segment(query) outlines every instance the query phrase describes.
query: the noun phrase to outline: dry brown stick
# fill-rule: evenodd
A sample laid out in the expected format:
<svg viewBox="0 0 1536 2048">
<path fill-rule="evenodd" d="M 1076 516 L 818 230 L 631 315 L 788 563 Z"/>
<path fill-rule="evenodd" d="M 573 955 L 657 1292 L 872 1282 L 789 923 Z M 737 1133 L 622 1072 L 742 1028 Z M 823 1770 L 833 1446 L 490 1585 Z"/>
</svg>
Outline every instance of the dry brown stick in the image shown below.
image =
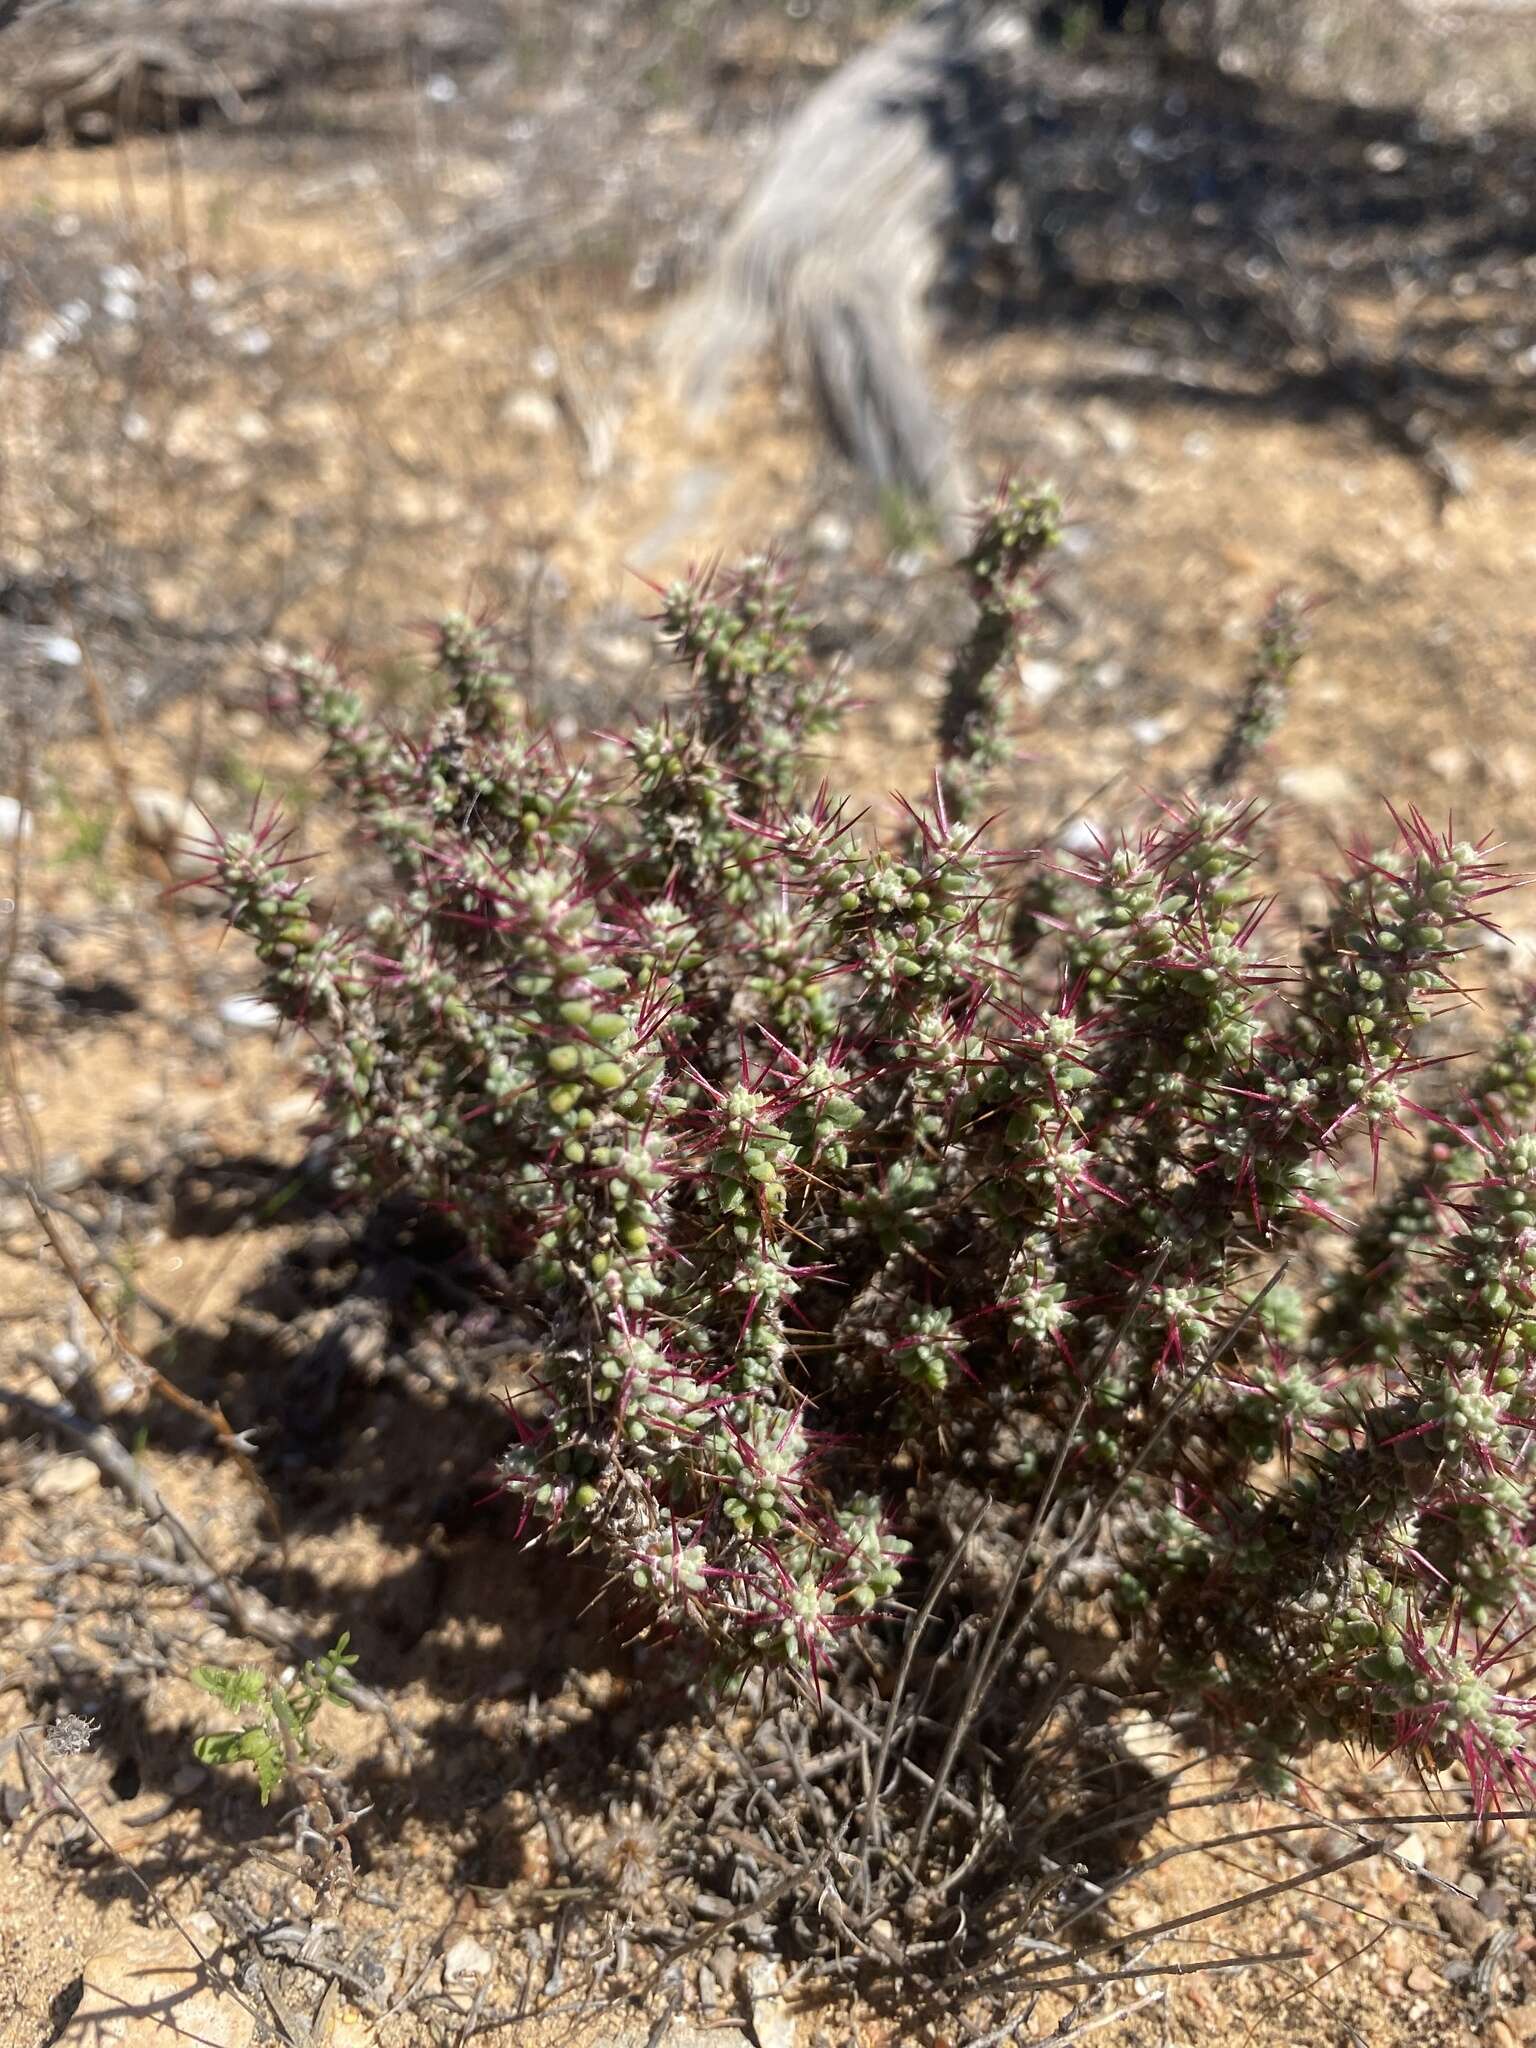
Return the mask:
<svg viewBox="0 0 1536 2048">
<path fill-rule="evenodd" d="M 726 1934 L 759 1916 L 768 1913 L 798 1886 L 814 1879 L 830 1860 L 832 1845 L 829 1841 L 801 1868 L 795 1869 L 740 1909 L 722 1920 L 711 1922 L 701 1934 L 691 1937 L 659 1960 L 647 1986 L 648 1991 L 659 1985 L 666 1973 L 687 1958 L 715 1944 Z"/>
<path fill-rule="evenodd" d="M 1388 1853 L 1386 1843 L 1378 1839 L 1367 1839 L 1310 1871 L 1263 1885 L 1220 1902 L 1179 1915 L 1144 1930 L 1137 1930 L 1134 1939 L 1138 1945 L 1146 1945 L 1194 1926 L 1232 1914 L 1303 1887 L 1309 1887 L 1356 1864 Z M 1052 1967 L 1049 1961 L 1034 1966 L 1022 1965 L 980 1988 L 995 1989 L 1009 1983 L 1030 1983 L 1032 1988 L 1049 1989 L 1060 1980 L 1035 1980 L 1035 1970 Z M 1075 1952 L 1081 1960 L 1125 1945 L 1132 1937 L 1123 1932 L 1099 1938 Z"/>
<path fill-rule="evenodd" d="M 19 749 L 17 767 L 12 793 L 17 809 L 16 830 L 12 850 L 9 911 L 0 910 L 0 916 L 8 916 L 9 920 L 0 943 L 0 1026 L 8 1027 L 10 981 L 20 941 L 21 912 L 24 874 L 25 824 L 31 776 L 30 733 L 25 718 L 15 720 Z"/>
<path fill-rule="evenodd" d="M 152 1525 L 164 1528 L 180 1569 L 178 1577 L 226 1617 L 237 1633 L 297 1659 L 314 1658 L 321 1654 L 298 1621 L 228 1573 L 209 1557 L 185 1523 L 172 1511 L 153 1482 L 108 1428 L 87 1422 L 66 1405 L 51 1405 L 0 1385 L 0 1403 L 40 1426 L 54 1430 L 78 1448 Z M 351 1683 L 347 1695 L 359 1708 L 382 1716 L 404 1752 L 411 1751 L 411 1738 L 386 1700 L 366 1685 Z M 162 1560 L 147 1556 L 137 1562 L 153 1576 L 172 1579 Z"/>
<path fill-rule="evenodd" d="M 1292 1834 L 1325 1831 L 1352 1834 L 1358 1843 L 1366 1841 L 1367 1820 L 1325 1815 L 1318 1818 L 1232 1831 L 1194 1840 L 1176 1842 L 1113 1878 L 1091 1902 L 1075 1909 L 1054 1930 L 1059 1938 L 1083 1919 L 1100 1911 L 1107 1900 L 1128 1884 L 1139 1881 L 1158 1868 L 1188 1855 L 1204 1855 L 1262 1840 L 1275 1840 Z M 1409 1813 L 1401 1816 L 1389 1813 L 1377 1817 L 1375 1826 L 1386 1823 L 1392 1826 L 1465 1823 L 1474 1818 L 1471 1812 L 1457 1814 Z M 1432 1885 L 1465 1898 L 1471 1896 L 1450 1882 L 1426 1870 L 1416 1873 Z M 1403 1864 L 1392 1850 L 1373 1840 L 1374 1849 L 1402 1869 L 1413 1870 L 1414 1866 Z M 1528 1808 L 1500 1818 L 1534 1818 L 1536 1813 Z M 1432 1934 L 1428 1927 L 1415 1930 Z"/>
<path fill-rule="evenodd" d="M 1039 1604 L 1039 1593 L 1028 1603 L 1018 1624 L 1004 1637 L 1004 1630 L 1037 1542 L 1044 1532 L 1066 1464 L 1100 1378 L 1118 1352 L 1147 1293 L 1157 1283 L 1172 1251 L 1166 1245 L 1142 1275 L 1119 1323 L 1086 1373 L 1075 1410 L 1060 1442 L 1009 1579 L 971 1673 L 967 1691 L 934 1774 L 933 1786 L 920 1818 L 911 1860 L 917 1868 L 936 1815 L 941 1795 L 975 1716 L 998 1667 L 1011 1653 Z M 1082 1539 L 1082 1524 L 1058 1558 L 1063 1557 Z"/>
<path fill-rule="evenodd" d="M 23 1176 L 20 1188 L 74 1289 L 104 1335 L 115 1359 L 137 1380 L 210 1429 L 220 1447 L 232 1455 L 246 1480 L 261 1502 L 282 1552 L 285 1571 L 288 1564 L 288 1546 L 277 1502 L 218 1404 L 205 1404 L 178 1387 L 125 1340 L 119 1322 L 102 1299 L 101 1292 L 70 1252 L 49 1210 L 31 1181 Z"/>
<path fill-rule="evenodd" d="M 1076 2040 L 1107 2025 L 1117 2023 L 1149 2005 L 1166 2000 L 1167 1992 L 1158 1989 L 1076 2025 L 1070 2024 L 1074 2014 L 1067 2014 L 1050 2036 L 1053 2041 L 1062 2042 Z M 1027 2015 L 1011 2020 L 992 2032 L 967 2042 L 966 2048 L 1000 2048 L 1007 2042 L 1023 2043 L 1021 2029 L 1030 2023 Z M 1079 2002 L 1073 2012 L 1081 2012 L 1088 2001 Z"/>
<path fill-rule="evenodd" d="M 0 1400 L 40 1424 L 68 1437 L 137 1508 L 152 1526 L 164 1526 L 182 1564 L 196 1563 L 217 1583 L 224 1608 L 242 1633 L 253 1633 L 239 1589 L 202 1548 L 185 1524 L 171 1511 L 157 1487 L 118 1440 L 106 1427 L 87 1422 L 66 1405 L 51 1406 L 17 1390 L 0 1387 Z"/>
<path fill-rule="evenodd" d="M 919 1609 L 907 1627 L 899 1669 L 884 1718 L 879 1747 L 866 1799 L 858 1846 L 862 1877 L 862 1907 L 867 1912 L 871 1904 L 870 1853 L 879 1804 L 884 1795 L 886 1771 L 900 1708 L 904 1698 L 923 1633 L 949 1581 L 978 1530 L 986 1510 L 985 1501 L 976 1508 L 967 1526 L 954 1542 L 938 1573 L 934 1577 Z"/>
<path fill-rule="evenodd" d="M 1139 1961 L 1113 1971 L 1093 1972 L 1042 1980 L 1027 1980 L 1030 1993 L 1074 1988 L 1099 1987 L 1144 1977 L 1161 1976 L 1185 1977 L 1261 1967 L 1306 1960 L 1315 1952 L 1309 1948 L 1292 1948 L 1156 1963 Z M 997 1988 L 1002 1980 L 989 1980 L 981 1989 Z M 1149 1940 L 1160 1930 L 1152 1930 L 1138 1940 Z M 1013 1983 L 1021 1980 L 1022 1973 L 1016 1973 L 1006 1981 Z M 1128 1943 L 1130 1937 L 1120 1936 L 1121 1943 Z"/>
</svg>

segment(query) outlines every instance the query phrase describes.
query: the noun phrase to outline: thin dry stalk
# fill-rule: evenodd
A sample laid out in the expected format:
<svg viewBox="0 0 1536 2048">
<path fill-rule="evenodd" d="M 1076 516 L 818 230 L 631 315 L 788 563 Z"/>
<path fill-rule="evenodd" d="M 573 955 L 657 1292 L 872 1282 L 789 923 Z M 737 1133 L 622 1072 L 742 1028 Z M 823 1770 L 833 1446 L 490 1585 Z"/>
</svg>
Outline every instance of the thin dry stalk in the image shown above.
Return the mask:
<svg viewBox="0 0 1536 2048">
<path fill-rule="evenodd" d="M 204 1951 L 177 1913 L 101 1829 L 83 1802 L 70 1793 L 28 1738 L 43 1725 L 35 1724 L 18 1732 L 18 1745 L 32 1765 L 38 1770 L 62 1804 L 82 1822 L 117 1867 L 123 1870 L 140 1892 L 153 1914 L 164 1920 L 189 1947 L 218 1995 L 231 1999 L 261 2025 L 263 2016 L 236 1985 L 214 1967 L 214 1957 Z"/>
<path fill-rule="evenodd" d="M 139 1568 L 170 1583 L 182 1583 L 228 1619 L 237 1633 L 300 1661 L 322 1654 L 297 1621 L 216 1564 L 133 1457 L 104 1426 L 88 1423 L 65 1405 L 52 1406 L 12 1389 L 0 1387 L 0 1402 L 35 1425 L 56 1431 L 88 1458 L 152 1526 L 162 1529 L 177 1559 L 174 1567 L 149 1554 L 133 1561 Z M 402 1751 L 409 1754 L 412 1740 L 385 1699 L 370 1688 L 354 1682 L 348 1696 L 358 1707 L 384 1717 Z"/>
<path fill-rule="evenodd" d="M 945 1786 L 1002 1656 L 1008 1656 L 1038 1609 L 1044 1589 L 1038 1590 L 1000 1653 L 1001 1635 L 1047 1518 L 1054 1507 L 1061 1479 L 1099 1379 L 1115 1358 L 1149 1290 L 1157 1283 L 1172 1251 L 1166 1246 L 1142 1275 L 1117 1326 L 1086 1373 L 1073 1415 L 1063 1434 L 1032 1519 L 1029 1534 L 1021 1546 L 1007 1586 L 996 1611 L 961 1708 L 935 1774 L 934 1788 L 923 1810 L 911 1854 L 914 1865 L 919 1866 L 938 1808 L 940 1790 Z"/>
</svg>

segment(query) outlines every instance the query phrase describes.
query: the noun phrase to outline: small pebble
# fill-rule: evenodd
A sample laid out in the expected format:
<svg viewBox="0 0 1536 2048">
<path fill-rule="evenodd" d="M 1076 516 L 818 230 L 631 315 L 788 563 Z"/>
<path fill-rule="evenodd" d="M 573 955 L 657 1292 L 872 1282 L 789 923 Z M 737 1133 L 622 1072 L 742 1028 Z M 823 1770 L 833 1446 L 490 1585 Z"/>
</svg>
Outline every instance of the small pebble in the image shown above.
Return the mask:
<svg viewBox="0 0 1536 2048">
<path fill-rule="evenodd" d="M 138 1400 L 139 1389 L 134 1380 L 125 1374 L 121 1374 L 106 1383 L 100 1394 L 101 1407 L 104 1414 L 111 1415 L 120 1413 Z"/>
<path fill-rule="evenodd" d="M 48 1192 L 56 1194 L 69 1194 L 81 1187 L 87 1177 L 84 1162 L 78 1153 L 60 1153 L 46 1161 L 43 1170 L 43 1185 Z"/>
<path fill-rule="evenodd" d="M 129 803 L 134 835 L 140 843 L 163 851 L 196 834 L 202 822 L 196 807 L 186 796 L 161 787 L 144 785 L 130 788 Z"/>
<path fill-rule="evenodd" d="M 316 1114 L 318 1105 L 314 1093 L 301 1091 L 282 1098 L 270 1105 L 266 1112 L 267 1122 L 279 1126 L 302 1123 Z"/>
<path fill-rule="evenodd" d="M 1072 522 L 1062 526 L 1060 545 L 1062 553 L 1073 559 L 1080 559 L 1091 553 L 1095 544 L 1094 530 L 1084 522 Z"/>
<path fill-rule="evenodd" d="M 65 986 L 65 976 L 39 954 L 24 952 L 17 955 L 11 963 L 11 977 L 13 982 L 22 986 L 29 995 L 40 996 L 56 993 Z"/>
<path fill-rule="evenodd" d="M 0 846 L 13 847 L 27 842 L 32 837 L 33 825 L 31 814 L 24 809 L 17 798 L 8 794 L 0 794 Z"/>
<path fill-rule="evenodd" d="M 1400 1862 L 1422 1870 L 1428 1861 L 1428 1851 L 1423 1837 L 1416 1832 L 1408 1832 L 1394 1845 L 1393 1854 Z"/>
<path fill-rule="evenodd" d="M 1136 428 L 1128 418 L 1100 400 L 1090 400 L 1084 412 L 1089 423 L 1099 435 L 1104 446 L 1114 455 L 1123 456 L 1133 451 L 1137 446 L 1139 437 Z"/>
<path fill-rule="evenodd" d="M 1080 817 L 1070 822 L 1061 834 L 1057 843 L 1063 851 L 1086 856 L 1097 856 L 1101 850 L 1101 841 L 1098 827 L 1092 819 Z"/>
<path fill-rule="evenodd" d="M 449 1946 L 442 1957 L 442 1974 L 445 1987 L 456 1988 L 478 1984 L 491 1976 L 494 1965 L 493 1958 L 488 1950 L 470 1935 L 459 1935 Z"/>
<path fill-rule="evenodd" d="M 40 1504 L 51 1503 L 73 1497 L 99 1486 L 101 1476 L 96 1464 L 82 1455 L 66 1455 L 51 1459 L 32 1481 L 29 1490 L 34 1501 Z"/>
<path fill-rule="evenodd" d="M 810 522 L 806 535 L 809 546 L 819 553 L 833 555 L 845 553 L 852 543 L 852 529 L 848 521 L 834 512 L 826 511 L 819 514 Z"/>
<path fill-rule="evenodd" d="M 1045 704 L 1060 688 L 1065 678 L 1065 672 L 1060 662 L 1042 658 L 1031 658 L 1022 662 L 1019 673 L 1022 693 L 1029 703 L 1036 706 Z"/>
<path fill-rule="evenodd" d="M 532 389 L 511 393 L 501 408 L 501 423 L 533 439 L 547 439 L 559 431 L 560 415 L 557 404 L 544 393 Z"/>
<path fill-rule="evenodd" d="M 795 2048 L 796 2030 L 793 2017 L 782 1995 L 782 1972 L 776 1963 L 765 1957 L 749 1962 L 743 1970 L 751 2013 L 752 2031 L 760 2048 Z"/>
<path fill-rule="evenodd" d="M 218 1014 L 223 1023 L 232 1029 L 250 1031 L 273 1031 L 281 1024 L 281 1015 L 273 1005 L 259 998 L 245 994 L 224 999 L 218 1006 Z"/>
</svg>

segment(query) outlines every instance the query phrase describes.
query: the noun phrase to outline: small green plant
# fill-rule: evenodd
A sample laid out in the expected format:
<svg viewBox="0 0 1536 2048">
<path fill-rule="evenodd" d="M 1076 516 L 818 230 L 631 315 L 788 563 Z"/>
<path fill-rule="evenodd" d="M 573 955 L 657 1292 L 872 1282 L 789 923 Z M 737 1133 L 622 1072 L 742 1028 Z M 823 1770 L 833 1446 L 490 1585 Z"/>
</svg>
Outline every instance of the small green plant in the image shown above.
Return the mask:
<svg viewBox="0 0 1536 2048">
<path fill-rule="evenodd" d="M 885 485 L 878 494 L 877 509 L 886 548 L 893 555 L 916 554 L 940 543 L 939 521 L 933 509 L 908 492 L 895 485 Z"/>
<path fill-rule="evenodd" d="M 114 819 L 114 808 L 110 803 L 82 801 L 62 787 L 54 795 L 64 832 L 55 856 L 61 864 L 87 870 L 94 891 L 100 895 L 107 885 L 106 862 Z"/>
<path fill-rule="evenodd" d="M 266 1806 L 285 1777 L 312 1757 L 311 1727 L 326 1705 L 350 1707 L 350 1669 L 359 1659 L 348 1651 L 350 1636 L 345 1631 L 320 1659 L 306 1660 L 296 1679 L 286 1687 L 254 1667 L 199 1666 L 191 1673 L 192 1681 L 244 1721 L 241 1727 L 197 1736 L 192 1747 L 200 1763 L 221 1766 L 249 1765 L 256 1774 L 262 1806 Z"/>
</svg>

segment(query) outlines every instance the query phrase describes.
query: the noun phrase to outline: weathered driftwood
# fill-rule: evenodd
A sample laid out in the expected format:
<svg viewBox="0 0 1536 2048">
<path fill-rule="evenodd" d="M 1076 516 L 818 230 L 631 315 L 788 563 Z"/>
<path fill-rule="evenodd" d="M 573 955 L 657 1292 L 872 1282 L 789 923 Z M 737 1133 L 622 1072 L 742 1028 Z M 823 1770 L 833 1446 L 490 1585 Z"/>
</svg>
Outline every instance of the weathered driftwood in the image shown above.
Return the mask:
<svg viewBox="0 0 1536 2048">
<path fill-rule="evenodd" d="M 0 144 L 27 145 L 53 137 L 106 139 L 119 132 L 177 126 L 216 108 L 229 118 L 249 117 L 256 103 L 290 85 L 366 79 L 412 52 L 435 62 L 484 62 L 501 53 L 505 22 L 486 0 L 259 0 L 28 0 L 0 0 Z"/>
</svg>

